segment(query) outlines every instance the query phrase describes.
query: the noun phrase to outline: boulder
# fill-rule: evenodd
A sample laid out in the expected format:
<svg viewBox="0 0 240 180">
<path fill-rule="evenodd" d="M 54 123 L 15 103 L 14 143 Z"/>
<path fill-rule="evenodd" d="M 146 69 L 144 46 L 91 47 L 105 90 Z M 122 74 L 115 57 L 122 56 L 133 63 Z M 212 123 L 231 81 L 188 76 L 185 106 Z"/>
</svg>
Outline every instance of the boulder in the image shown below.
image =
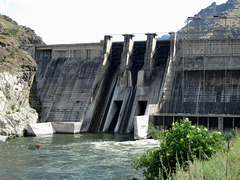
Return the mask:
<svg viewBox="0 0 240 180">
<path fill-rule="evenodd" d="M 0 134 L 0 142 L 5 142 L 8 138 L 8 136 L 1 136 Z"/>
</svg>

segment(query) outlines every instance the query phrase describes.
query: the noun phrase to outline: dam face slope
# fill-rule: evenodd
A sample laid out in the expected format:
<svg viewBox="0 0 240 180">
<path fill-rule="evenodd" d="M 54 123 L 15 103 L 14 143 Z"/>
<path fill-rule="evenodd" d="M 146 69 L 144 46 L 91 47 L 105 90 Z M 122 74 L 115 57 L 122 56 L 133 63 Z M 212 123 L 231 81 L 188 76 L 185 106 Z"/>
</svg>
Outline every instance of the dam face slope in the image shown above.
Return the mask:
<svg viewBox="0 0 240 180">
<path fill-rule="evenodd" d="M 112 42 L 110 36 L 105 36 L 104 43 L 89 44 L 67 45 L 37 46 L 32 54 L 34 55 L 38 65 L 38 69 L 36 75 L 36 79 L 37 94 L 42 104 L 41 117 L 40 122 L 82 122 L 81 132 L 95 132 L 126 133 L 133 133 L 134 121 L 134 116 L 140 116 L 148 114 L 150 104 L 158 104 L 162 91 L 162 86 L 166 67 L 169 56 L 170 44 L 170 40 L 161 41 L 157 41 L 154 34 L 146 34 L 147 41 L 138 41 L 134 42 L 134 35 L 124 35 L 124 42 Z"/>
<path fill-rule="evenodd" d="M 37 89 L 37 94 L 42 104 L 42 108 L 40 116 L 41 117 L 40 122 L 79 122 L 87 103 L 90 99 L 92 90 L 93 83 L 100 69 L 102 61 L 102 44 L 89 44 L 67 45 L 43 46 L 36 47 L 35 54 L 35 58 L 38 65 L 38 69 L 35 77 Z"/>
</svg>

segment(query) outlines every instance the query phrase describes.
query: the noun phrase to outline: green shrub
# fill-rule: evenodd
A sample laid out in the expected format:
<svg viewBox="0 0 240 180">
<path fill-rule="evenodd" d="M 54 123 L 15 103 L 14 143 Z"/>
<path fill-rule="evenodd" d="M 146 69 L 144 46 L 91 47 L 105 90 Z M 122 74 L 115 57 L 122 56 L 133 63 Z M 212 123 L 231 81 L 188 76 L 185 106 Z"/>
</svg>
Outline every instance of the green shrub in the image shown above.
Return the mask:
<svg viewBox="0 0 240 180">
<path fill-rule="evenodd" d="M 14 103 L 11 108 L 13 111 L 15 110 L 16 106 Z"/>
<path fill-rule="evenodd" d="M 195 159 L 190 165 L 189 172 L 185 172 L 181 169 L 177 169 L 173 179 L 188 179 L 185 177 L 192 177 L 189 179 L 227 179 L 240 179 L 240 168 L 239 164 L 240 158 L 240 139 L 239 135 L 238 130 L 234 129 L 232 138 L 229 144 L 229 150 L 224 153 L 220 152 L 218 152 L 206 161 L 203 161 L 199 159 Z"/>
<path fill-rule="evenodd" d="M 17 109 L 16 112 L 20 112 L 20 109 Z"/>
<path fill-rule="evenodd" d="M 12 51 L 9 55 L 9 57 L 14 58 L 15 52 Z"/>
<path fill-rule="evenodd" d="M 193 126 L 190 120 L 186 119 L 180 121 L 180 123 L 177 122 L 172 124 L 172 128 L 169 130 L 157 131 L 153 126 L 150 128 L 150 132 L 153 138 L 160 140 L 160 146 L 161 147 L 146 151 L 140 158 L 133 158 L 132 163 L 133 167 L 138 170 L 141 169 L 143 170 L 143 176 L 148 179 L 153 179 L 157 177 L 161 177 L 164 178 L 175 172 L 177 165 L 180 165 L 183 169 L 187 169 L 189 163 L 195 158 L 202 158 L 206 159 L 218 151 L 224 151 L 224 146 L 226 142 L 221 132 L 213 131 L 215 132 L 209 132 L 207 128 Z"/>
</svg>

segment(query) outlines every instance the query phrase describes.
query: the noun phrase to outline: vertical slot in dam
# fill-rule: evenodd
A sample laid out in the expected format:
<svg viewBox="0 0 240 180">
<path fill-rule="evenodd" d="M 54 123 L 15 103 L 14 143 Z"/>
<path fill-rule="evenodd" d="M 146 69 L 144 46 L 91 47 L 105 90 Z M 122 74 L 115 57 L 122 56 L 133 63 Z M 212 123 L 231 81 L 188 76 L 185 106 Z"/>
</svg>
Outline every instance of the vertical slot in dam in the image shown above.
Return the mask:
<svg viewBox="0 0 240 180">
<path fill-rule="evenodd" d="M 136 92 L 136 87 L 138 71 L 140 70 L 143 64 L 141 63 L 137 63 L 135 64 L 134 64 L 131 70 L 132 80 L 132 87 L 129 94 L 126 105 L 124 109 L 123 115 L 120 126 L 120 133 L 124 133 L 126 131 L 129 121 L 130 116 L 132 111 L 132 108 Z"/>
<path fill-rule="evenodd" d="M 103 80 L 101 85 L 100 92 L 97 102 L 97 103 L 94 110 L 92 119 L 91 124 L 88 131 L 91 132 L 101 132 L 103 127 L 105 118 L 106 118 L 107 110 L 110 105 L 115 86 L 116 86 L 117 80 L 116 72 L 118 71 L 118 65 L 114 64 L 111 64 L 107 71 L 105 76 Z"/>
<path fill-rule="evenodd" d="M 131 56 L 132 62 L 131 72 L 132 82 L 132 86 L 129 94 L 127 100 L 126 105 L 124 109 L 122 118 L 121 120 L 119 132 L 122 133 L 126 133 L 127 127 L 132 125 L 130 124 L 129 123 L 130 118 L 132 111 L 133 105 L 136 93 L 138 76 L 138 73 L 142 68 L 144 64 L 144 57 L 146 50 L 146 43 L 144 42 L 136 42 L 134 46 L 133 53 Z M 131 131 L 133 131 L 132 129 Z"/>
<path fill-rule="evenodd" d="M 146 110 L 147 105 L 147 101 L 138 101 L 138 111 L 137 115 L 140 116 L 144 115 Z"/>
<path fill-rule="evenodd" d="M 114 91 L 118 81 L 118 78 L 119 68 L 121 56 L 123 45 L 122 43 L 117 43 L 113 44 L 111 52 L 109 62 L 110 60 L 110 64 L 104 75 L 102 82 L 100 86 L 98 97 L 96 101 L 96 104 L 94 109 L 92 118 L 91 123 L 89 127 L 88 132 L 102 132 L 102 131 L 106 118 L 112 99 Z"/>
<path fill-rule="evenodd" d="M 115 111 L 113 118 L 111 121 L 111 123 L 107 132 L 112 133 L 114 133 L 114 130 L 116 126 L 118 119 L 120 111 L 121 111 L 122 105 L 123 102 L 121 101 L 114 101 Z"/>
</svg>

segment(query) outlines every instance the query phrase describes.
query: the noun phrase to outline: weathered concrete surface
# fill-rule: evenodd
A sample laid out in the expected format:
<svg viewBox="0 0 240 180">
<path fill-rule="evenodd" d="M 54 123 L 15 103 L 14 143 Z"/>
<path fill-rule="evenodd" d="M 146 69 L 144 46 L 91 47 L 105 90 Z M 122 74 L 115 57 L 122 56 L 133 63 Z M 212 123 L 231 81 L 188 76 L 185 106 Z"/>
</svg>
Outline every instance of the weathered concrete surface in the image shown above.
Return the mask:
<svg viewBox="0 0 240 180">
<path fill-rule="evenodd" d="M 42 46 L 36 47 L 35 55 L 39 68 L 36 74 L 36 78 L 38 95 L 42 103 L 41 122 L 49 121 L 52 122 L 82 122 L 81 132 L 104 132 L 127 133 L 133 132 L 134 122 L 134 116 L 143 115 L 148 111 L 148 104 L 157 104 L 162 90 L 161 89 L 170 45 L 169 41 L 165 41 L 157 42 L 154 34 L 148 34 L 147 42 L 134 42 L 133 35 L 124 35 L 125 39 L 123 43 L 111 43 L 111 36 L 106 36 L 103 44 L 62 45 L 46 46 Z"/>
<path fill-rule="evenodd" d="M 237 116 L 229 120 L 227 115 L 239 115 L 240 101 L 240 84 L 238 83 L 240 66 L 238 60 L 240 56 L 239 48 L 240 40 L 236 39 L 220 40 L 213 39 L 203 40 L 177 40 L 177 34 L 172 32 L 170 40 L 164 41 L 156 41 L 155 34 L 147 34 L 147 41 L 134 42 L 133 35 L 124 35 L 124 42 L 118 43 L 111 42 L 111 36 L 106 36 L 103 44 L 67 45 L 44 46 L 36 48 L 36 57 L 39 67 L 36 77 L 38 89 L 38 94 L 43 105 L 41 121 L 62 122 L 82 122 L 81 132 L 98 132 L 129 133 L 133 132 L 134 124 L 134 116 L 150 115 L 154 124 L 154 116 L 160 116 L 156 120 L 163 129 L 168 126 L 174 121 L 183 118 L 187 114 L 192 114 L 191 119 L 200 125 L 202 124 L 214 129 L 235 126 L 238 122 Z M 219 117 L 204 117 L 208 114 L 220 114 L 224 121 L 219 121 Z"/>
<path fill-rule="evenodd" d="M 239 82 L 240 74 L 240 66 L 239 62 L 240 54 L 240 39 L 222 38 L 224 39 L 192 39 L 180 39 L 175 46 L 176 52 L 169 64 L 163 91 L 163 95 L 159 104 L 159 111 L 154 116 L 154 124 L 162 128 L 166 128 L 173 122 L 185 118 L 189 118 L 192 123 L 198 125 L 202 125 L 210 129 L 226 130 L 240 127 L 240 115 L 239 111 L 240 105 L 240 96 L 239 92 L 240 86 Z"/>
<path fill-rule="evenodd" d="M 135 116 L 134 119 L 134 140 L 136 140 L 147 139 L 148 135 L 148 131 L 149 117 L 150 116 L 147 115 L 143 116 Z"/>
<path fill-rule="evenodd" d="M 240 115 L 239 109 L 240 107 L 240 92 L 239 94 L 240 85 L 239 81 L 240 75 L 240 65 L 239 61 L 240 55 L 240 39 L 233 39 L 221 40 L 214 39 L 210 40 L 180 41 L 178 45 L 178 49 L 175 61 L 171 71 L 174 71 L 173 78 L 166 82 L 171 88 L 166 88 L 165 90 L 166 98 L 161 102 L 165 104 L 162 108 L 161 106 L 160 112 L 164 113 L 203 114 L 223 114 Z"/>
<path fill-rule="evenodd" d="M 27 128 L 27 135 L 32 136 L 39 136 L 52 134 L 56 133 L 65 134 L 73 134 L 80 133 L 80 131 L 82 123 L 80 122 L 48 122 L 46 123 L 41 123 L 29 124 Z"/>
<path fill-rule="evenodd" d="M 29 124 L 27 128 L 27 135 L 32 136 L 39 136 L 53 134 L 57 131 L 53 128 L 53 127 L 51 123 L 52 122 L 46 122 L 48 123 L 43 123 Z"/>
<path fill-rule="evenodd" d="M 143 115 L 148 111 L 148 104 L 157 104 L 158 102 L 165 70 L 165 68 L 169 52 L 169 42 L 164 42 L 156 43 L 155 36 L 151 34 L 147 34 L 148 38 L 147 42 L 132 42 L 132 35 L 124 35 L 125 38 L 122 51 L 121 56 L 117 56 L 122 60 L 119 63 L 119 69 L 117 82 L 115 87 L 113 93 L 108 110 L 105 113 L 105 120 L 101 124 L 101 131 L 106 132 L 125 133 L 129 133 L 133 132 L 134 124 L 134 116 Z M 145 74 L 151 75 L 150 78 L 146 78 Z M 155 50 L 155 46 L 157 46 L 159 50 Z M 110 60 L 113 59 L 110 55 Z M 148 68 L 145 68 L 145 64 Z M 158 109 L 157 105 L 156 112 Z"/>
<path fill-rule="evenodd" d="M 156 65 L 154 57 L 155 52 L 157 44 L 157 41 L 155 37 L 156 36 L 158 35 L 154 33 L 149 33 L 145 35 L 147 35 L 146 50 L 144 61 L 144 67 L 143 67 L 145 74 L 144 72 L 144 77 L 146 85 L 150 85 L 148 84 L 151 80 L 151 78 L 154 68 L 155 70 Z"/>
<path fill-rule="evenodd" d="M 103 62 L 100 70 L 93 84 L 93 91 L 91 95 L 91 101 L 89 101 L 85 112 L 84 113 L 84 118 L 83 123 L 81 128 L 81 132 L 101 132 L 101 130 L 100 130 L 102 122 L 104 118 L 104 112 L 108 107 L 108 102 L 110 98 L 111 100 L 111 93 L 115 87 L 118 69 L 117 70 L 117 65 L 113 64 L 109 61 L 109 55 L 110 57 L 112 47 L 111 36 L 105 36 L 103 50 Z"/>
<path fill-rule="evenodd" d="M 65 134 L 71 134 L 80 133 L 80 131 L 82 123 L 78 122 L 53 122 L 51 123 L 53 127 L 56 131 L 56 133 Z"/>
<path fill-rule="evenodd" d="M 66 45 L 44 46 L 40 46 L 36 47 L 36 59 L 38 66 L 38 70 L 36 74 L 37 92 L 39 98 L 42 104 L 41 118 L 41 122 L 51 121 L 52 122 L 80 122 L 83 118 L 84 111 L 91 99 L 91 95 L 93 92 L 93 83 L 101 67 L 102 61 L 102 44 L 98 43 L 99 44 L 80 44 Z"/>
</svg>

